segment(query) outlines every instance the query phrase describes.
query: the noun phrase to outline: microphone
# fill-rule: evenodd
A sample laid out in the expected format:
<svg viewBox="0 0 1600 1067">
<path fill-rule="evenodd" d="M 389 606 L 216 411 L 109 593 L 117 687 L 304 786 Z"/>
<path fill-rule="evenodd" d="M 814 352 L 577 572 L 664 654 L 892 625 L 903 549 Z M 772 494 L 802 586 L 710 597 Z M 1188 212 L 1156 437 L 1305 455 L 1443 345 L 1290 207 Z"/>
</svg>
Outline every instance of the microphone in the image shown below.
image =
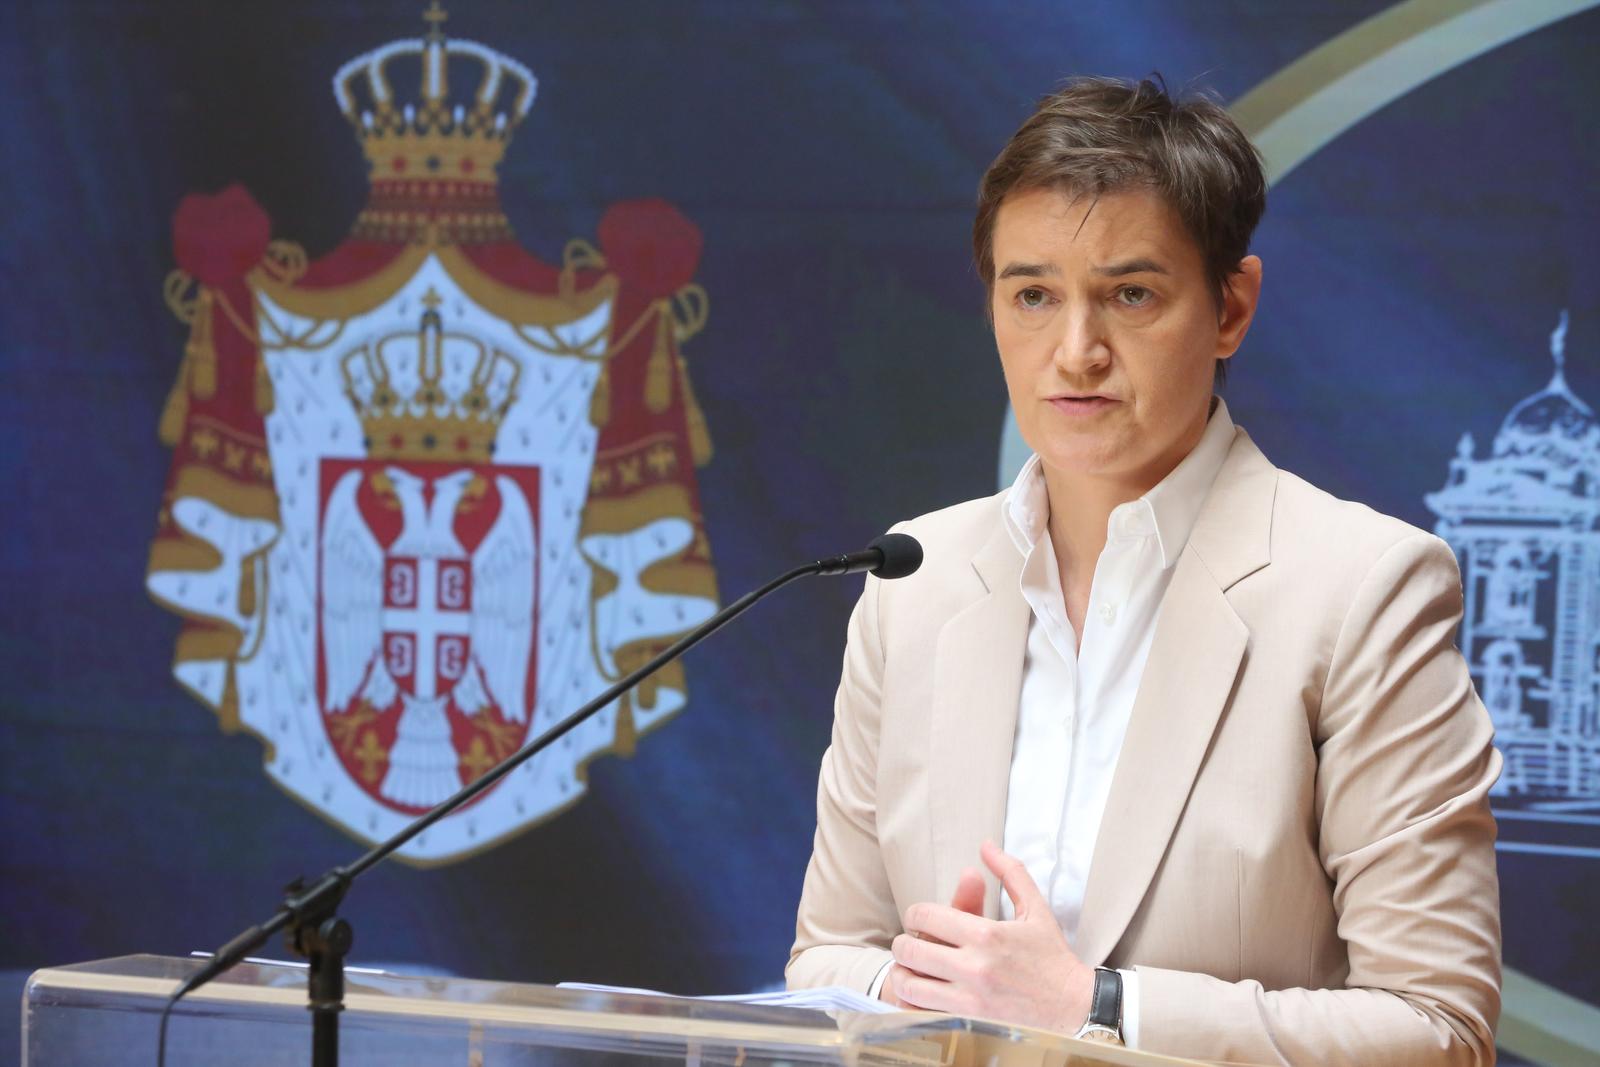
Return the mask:
<svg viewBox="0 0 1600 1067">
<path fill-rule="evenodd" d="M 309 958 L 310 1007 L 313 1014 L 313 1067 L 330 1067 L 337 1062 L 337 1019 L 343 1008 L 343 958 L 352 944 L 353 929 L 335 912 L 354 879 L 449 814 L 466 804 L 557 740 L 774 591 L 798 579 L 813 575 L 829 576 L 868 572 L 884 580 L 906 577 L 918 570 L 924 557 L 920 543 L 908 534 L 890 533 L 876 538 L 866 549 L 797 567 L 735 600 L 653 658 L 515 752 L 493 768 L 348 865 L 334 867 L 316 880 L 298 879 L 287 887 L 285 899 L 273 916 L 233 938 L 175 990 L 162 1011 L 158 1032 L 158 1064 L 163 1063 L 169 1014 L 180 999 L 237 964 L 278 931 L 287 931 L 293 949 Z"/>
<path fill-rule="evenodd" d="M 901 533 L 888 533 L 873 540 L 865 550 L 818 562 L 817 574 L 828 576 L 853 574 L 866 571 L 882 579 L 895 579 L 911 575 L 920 567 L 924 553 L 919 542 L 909 535 Z"/>
</svg>

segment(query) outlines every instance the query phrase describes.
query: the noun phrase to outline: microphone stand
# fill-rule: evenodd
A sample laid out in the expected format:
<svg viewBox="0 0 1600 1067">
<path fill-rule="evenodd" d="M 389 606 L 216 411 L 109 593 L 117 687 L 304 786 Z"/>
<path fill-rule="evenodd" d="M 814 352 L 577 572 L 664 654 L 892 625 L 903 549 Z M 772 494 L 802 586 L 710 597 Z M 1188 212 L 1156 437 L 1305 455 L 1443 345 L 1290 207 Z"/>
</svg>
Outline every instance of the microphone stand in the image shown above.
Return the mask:
<svg viewBox="0 0 1600 1067">
<path fill-rule="evenodd" d="M 336 1067 L 338 1058 L 338 1018 L 343 1009 L 344 960 L 353 942 L 353 928 L 336 911 L 354 880 L 436 823 L 493 786 L 497 782 L 668 663 L 695 646 L 769 594 L 798 579 L 813 575 L 838 575 L 878 569 L 885 564 L 885 551 L 877 547 L 882 538 L 863 551 L 810 563 L 787 572 L 729 604 L 645 664 L 624 677 L 493 768 L 348 865 L 336 866 L 309 884 L 301 877 L 286 887 L 286 898 L 275 914 L 263 923 L 249 928 L 222 946 L 207 964 L 181 984 L 166 1004 L 159 1025 L 158 1067 L 163 1063 L 169 1013 L 180 999 L 235 965 L 277 932 L 287 929 L 290 947 L 309 961 L 309 1009 L 313 1014 L 312 1067 Z"/>
</svg>

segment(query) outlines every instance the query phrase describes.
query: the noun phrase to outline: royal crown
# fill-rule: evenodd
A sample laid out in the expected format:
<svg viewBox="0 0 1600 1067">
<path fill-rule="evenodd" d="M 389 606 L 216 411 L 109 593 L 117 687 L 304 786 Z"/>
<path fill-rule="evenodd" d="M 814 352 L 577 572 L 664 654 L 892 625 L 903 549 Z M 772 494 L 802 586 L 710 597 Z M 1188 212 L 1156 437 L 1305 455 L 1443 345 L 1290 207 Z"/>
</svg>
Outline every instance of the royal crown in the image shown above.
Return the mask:
<svg viewBox="0 0 1600 1067">
<path fill-rule="evenodd" d="M 396 40 L 352 59 L 338 70 L 332 84 L 337 101 L 356 131 L 370 165 L 372 181 L 434 181 L 494 185 L 498 165 L 512 130 L 523 120 L 534 100 L 538 82 L 525 65 L 472 40 L 446 39 L 441 26 L 447 16 L 436 0 L 423 16 L 430 26 L 423 38 Z M 395 79 L 419 88 L 413 100 L 401 99 L 395 91 Z M 470 93 L 452 91 L 453 82 L 471 83 L 473 72 L 477 76 Z"/>
<path fill-rule="evenodd" d="M 521 370 L 516 360 L 506 353 L 489 349 L 473 337 L 444 330 L 436 308 L 439 299 L 430 289 L 418 331 L 393 333 L 352 351 L 340 361 L 347 395 L 360 420 L 369 459 L 412 461 L 486 462 L 491 458 L 501 422 L 516 397 Z"/>
</svg>

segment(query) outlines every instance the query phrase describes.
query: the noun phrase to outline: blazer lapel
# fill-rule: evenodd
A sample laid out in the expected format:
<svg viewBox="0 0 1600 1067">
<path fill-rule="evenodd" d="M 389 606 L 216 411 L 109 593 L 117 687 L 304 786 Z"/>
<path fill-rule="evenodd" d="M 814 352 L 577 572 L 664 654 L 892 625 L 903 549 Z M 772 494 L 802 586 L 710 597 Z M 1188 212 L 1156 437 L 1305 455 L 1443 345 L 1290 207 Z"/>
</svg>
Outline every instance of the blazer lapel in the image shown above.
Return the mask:
<svg viewBox="0 0 1600 1067">
<path fill-rule="evenodd" d="M 1094 967 L 1103 964 L 1125 931 L 1159 867 L 1233 688 L 1249 643 L 1249 631 L 1225 598 L 1227 588 L 1269 562 L 1271 514 L 1278 473 L 1241 430 L 1193 528 L 1166 592 L 1099 831 L 1089 873 L 1075 948 L 1082 961 Z"/>
<path fill-rule="evenodd" d="M 931 716 L 929 795 L 934 887 L 938 900 L 948 900 L 964 867 L 982 867 L 978 849 L 985 839 L 1001 842 L 1030 611 L 1018 588 L 1022 559 L 1000 521 L 973 561 L 985 594 L 944 624 L 937 639 Z M 998 918 L 998 889 L 985 871 L 991 887 L 985 896 L 986 914 Z"/>
</svg>

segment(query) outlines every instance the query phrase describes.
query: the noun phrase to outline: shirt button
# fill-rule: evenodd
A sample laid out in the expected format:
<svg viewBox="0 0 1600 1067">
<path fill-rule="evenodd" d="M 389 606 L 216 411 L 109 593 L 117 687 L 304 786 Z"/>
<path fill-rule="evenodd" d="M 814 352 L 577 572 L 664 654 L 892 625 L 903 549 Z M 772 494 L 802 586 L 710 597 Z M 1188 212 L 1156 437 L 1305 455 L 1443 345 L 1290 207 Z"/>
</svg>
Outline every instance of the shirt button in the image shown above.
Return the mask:
<svg viewBox="0 0 1600 1067">
<path fill-rule="evenodd" d="M 1107 603 L 1103 603 L 1099 609 L 1100 618 L 1105 625 L 1110 625 L 1115 621 L 1117 610 L 1114 605 Z"/>
</svg>

